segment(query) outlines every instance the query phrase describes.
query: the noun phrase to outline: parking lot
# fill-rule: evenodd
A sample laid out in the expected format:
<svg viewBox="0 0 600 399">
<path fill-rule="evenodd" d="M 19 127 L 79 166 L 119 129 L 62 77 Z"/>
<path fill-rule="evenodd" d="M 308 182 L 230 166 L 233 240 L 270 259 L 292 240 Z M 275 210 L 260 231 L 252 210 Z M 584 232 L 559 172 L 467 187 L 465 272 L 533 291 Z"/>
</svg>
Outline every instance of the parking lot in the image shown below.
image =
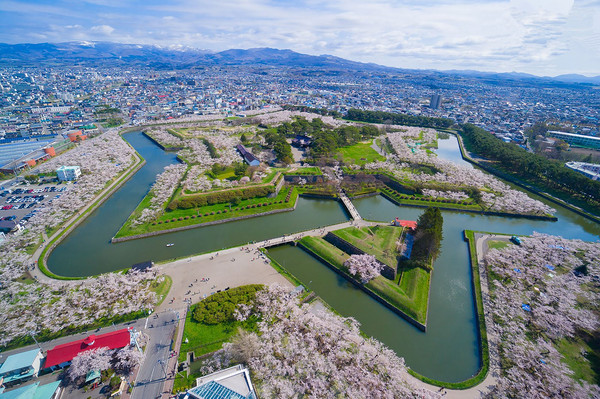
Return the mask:
<svg viewBox="0 0 600 399">
<path fill-rule="evenodd" d="M 12 220 L 25 227 L 30 218 L 42 207 L 59 197 L 68 187 L 66 184 L 51 183 L 40 185 L 16 185 L 8 189 L 0 190 L 0 220 Z"/>
</svg>

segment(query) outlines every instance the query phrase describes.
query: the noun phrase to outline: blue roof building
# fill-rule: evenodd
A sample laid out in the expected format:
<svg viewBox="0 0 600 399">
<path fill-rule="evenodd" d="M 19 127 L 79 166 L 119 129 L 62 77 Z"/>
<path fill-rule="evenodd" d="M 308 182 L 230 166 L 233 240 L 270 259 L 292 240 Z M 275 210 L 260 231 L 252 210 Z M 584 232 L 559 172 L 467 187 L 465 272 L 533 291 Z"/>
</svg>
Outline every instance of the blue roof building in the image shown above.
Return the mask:
<svg viewBox="0 0 600 399">
<path fill-rule="evenodd" d="M 61 380 L 52 383 L 40 386 L 38 382 L 9 391 L 8 392 L 0 393 L 0 399 L 51 399 L 58 398 L 60 394 L 60 386 Z"/>
<path fill-rule="evenodd" d="M 237 365 L 202 377 L 196 380 L 197 386 L 187 391 L 185 398 L 190 399 L 256 399 L 256 395 L 250 379 L 248 370 L 241 365 Z"/>
<path fill-rule="evenodd" d="M 24 352 L 9 356 L 0 368 L 0 378 L 3 378 L 3 383 L 7 385 L 28 380 L 38 375 L 43 357 L 42 353 L 38 348 L 30 351 Z"/>
</svg>

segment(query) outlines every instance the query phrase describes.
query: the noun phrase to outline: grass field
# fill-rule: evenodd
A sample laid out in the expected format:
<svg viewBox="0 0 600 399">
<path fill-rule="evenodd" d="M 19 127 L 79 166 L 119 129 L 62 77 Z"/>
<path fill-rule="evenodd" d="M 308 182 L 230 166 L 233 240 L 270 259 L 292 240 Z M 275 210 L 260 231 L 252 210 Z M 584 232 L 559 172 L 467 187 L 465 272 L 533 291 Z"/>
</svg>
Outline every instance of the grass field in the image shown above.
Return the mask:
<svg viewBox="0 0 600 399">
<path fill-rule="evenodd" d="M 430 275 L 428 272 L 420 268 L 414 268 L 403 272 L 402 277 L 399 284 L 380 275 L 363 286 L 380 297 L 410 317 L 420 323 L 425 324 L 427 317 L 427 311 Z M 313 253 L 337 269 L 341 273 L 353 279 L 355 278 L 348 273 L 346 266 L 342 265 L 349 255 L 320 237 L 304 237 L 300 240 L 300 244 L 307 250 Z M 392 234 L 388 234 L 384 236 L 392 236 Z"/>
<path fill-rule="evenodd" d="M 343 147 L 338 150 L 343 161 L 347 164 L 364 165 L 364 164 L 376 161 L 384 161 L 385 157 L 382 156 L 375 151 L 371 146 L 372 142 L 366 143 L 358 143 L 347 147 Z"/>
<path fill-rule="evenodd" d="M 397 243 L 402 233 L 402 228 L 391 226 L 376 226 L 374 227 L 366 227 L 360 228 L 351 227 L 335 231 L 332 233 L 363 251 L 374 255 L 378 260 L 396 270 L 398 262 Z"/>
<path fill-rule="evenodd" d="M 189 209 L 180 209 L 165 212 L 158 218 L 156 222 L 133 226 L 131 224 L 132 220 L 148 205 L 150 200 L 149 196 L 145 197 L 123 226 L 114 237 L 123 237 L 170 229 L 243 216 L 249 216 L 280 209 L 290 209 L 294 207 L 298 197 L 298 193 L 296 189 L 289 187 L 284 187 L 276 198 L 259 197 L 241 201 L 239 205 L 230 207 L 230 203 L 224 203 Z M 290 190 L 292 191 L 288 202 L 284 202 Z"/>
<path fill-rule="evenodd" d="M 489 249 L 502 249 L 510 245 L 514 245 L 513 244 L 507 241 L 495 240 L 488 240 L 487 243 Z"/>
<path fill-rule="evenodd" d="M 307 167 L 297 168 L 297 169 L 284 172 L 284 175 L 306 175 L 304 176 L 313 175 L 318 175 L 318 176 L 322 175 L 322 172 L 320 168 L 316 166 L 312 166 L 314 167 Z"/>
</svg>

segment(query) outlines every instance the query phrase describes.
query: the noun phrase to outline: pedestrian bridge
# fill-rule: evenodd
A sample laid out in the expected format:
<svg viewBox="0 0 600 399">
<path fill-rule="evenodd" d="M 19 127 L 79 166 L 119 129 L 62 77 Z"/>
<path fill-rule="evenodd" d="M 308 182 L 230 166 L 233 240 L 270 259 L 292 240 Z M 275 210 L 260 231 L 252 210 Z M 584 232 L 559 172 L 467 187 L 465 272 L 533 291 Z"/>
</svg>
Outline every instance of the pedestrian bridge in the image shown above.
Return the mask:
<svg viewBox="0 0 600 399">
<path fill-rule="evenodd" d="M 350 214 L 353 220 L 358 221 L 362 220 L 362 218 L 353 204 L 346 194 L 341 190 L 339 190 L 338 195 L 339 193 L 339 197 L 346 208 Z"/>
</svg>

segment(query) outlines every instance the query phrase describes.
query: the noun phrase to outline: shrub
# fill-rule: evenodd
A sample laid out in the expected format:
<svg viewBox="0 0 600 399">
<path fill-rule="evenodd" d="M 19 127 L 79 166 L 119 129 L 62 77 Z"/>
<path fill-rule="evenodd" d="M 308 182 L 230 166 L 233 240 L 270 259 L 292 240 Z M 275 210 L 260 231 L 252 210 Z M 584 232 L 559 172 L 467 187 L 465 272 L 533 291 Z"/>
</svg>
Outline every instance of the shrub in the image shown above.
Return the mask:
<svg viewBox="0 0 600 399">
<path fill-rule="evenodd" d="M 197 304 L 192 313 L 192 317 L 195 321 L 207 324 L 218 324 L 224 322 L 234 322 L 234 312 L 238 304 L 251 304 L 255 297 L 256 292 L 262 289 L 263 285 L 256 284 L 238 287 L 233 289 L 214 294 Z"/>
</svg>

